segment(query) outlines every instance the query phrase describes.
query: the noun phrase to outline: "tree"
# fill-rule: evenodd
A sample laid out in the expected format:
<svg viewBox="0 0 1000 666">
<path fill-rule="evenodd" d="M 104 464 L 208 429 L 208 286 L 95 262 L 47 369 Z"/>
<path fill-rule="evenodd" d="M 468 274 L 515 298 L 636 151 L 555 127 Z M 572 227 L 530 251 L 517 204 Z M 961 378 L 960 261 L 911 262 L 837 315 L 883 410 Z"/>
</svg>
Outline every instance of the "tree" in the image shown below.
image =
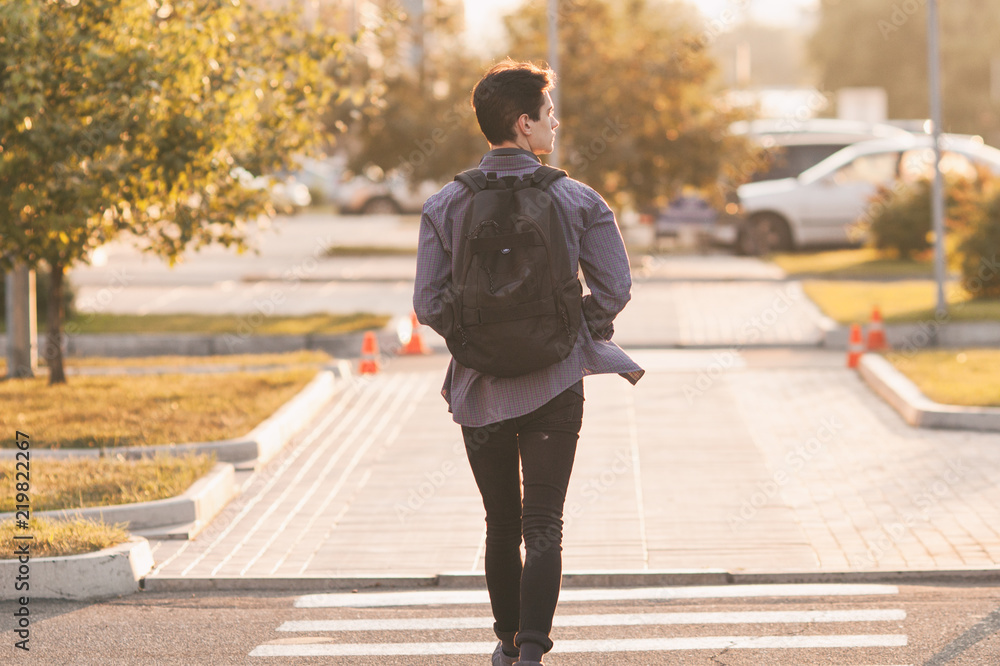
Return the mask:
<svg viewBox="0 0 1000 666">
<path fill-rule="evenodd" d="M 51 384 L 65 382 L 62 359 L 62 280 L 65 270 L 117 235 L 129 233 L 142 248 L 175 262 L 186 249 L 217 243 L 245 250 L 244 222 L 273 211 L 266 192 L 246 188 L 246 174 L 267 174 L 289 165 L 293 156 L 314 147 L 326 137 L 317 130 L 317 118 L 337 85 L 346 46 L 339 38 L 304 28 L 293 14 L 258 11 L 235 0 L 35 0 L 0 5 L 0 261 L 6 267 L 16 258 L 35 266 L 47 264 L 51 272 L 46 350 Z"/>
<path fill-rule="evenodd" d="M 564 167 L 575 177 L 585 180 L 618 205 L 630 203 L 640 208 L 672 197 L 685 185 L 714 189 L 720 182 L 739 182 L 753 157 L 746 141 L 729 135 L 726 128 L 743 113 L 728 107 L 711 93 L 717 67 L 707 52 L 698 17 L 682 5 L 633 0 L 616 4 L 605 0 L 576 0 L 564 3 L 560 18 L 561 68 L 557 73 L 561 107 L 556 109 Z M 510 53 L 517 59 L 544 60 L 547 51 L 545 2 L 532 2 L 505 20 L 511 43 Z"/>
<path fill-rule="evenodd" d="M 836 3 L 821 3 L 818 28 L 810 41 L 810 56 L 818 67 L 822 86 L 829 90 L 855 86 L 878 86 L 887 90 L 890 118 L 926 118 L 929 114 L 927 63 L 926 3 L 915 0 L 841 0 Z M 1000 27 L 1000 13 L 986 10 L 979 0 L 953 0 L 939 3 L 942 77 L 943 127 L 946 131 L 984 135 L 993 142 L 1000 142 L 1000 100 L 991 96 L 991 68 L 1000 56 L 1000 43 L 995 39 Z"/>
<path fill-rule="evenodd" d="M 351 152 L 350 167 L 358 172 L 374 166 L 385 172 L 396 171 L 413 181 L 450 179 L 457 171 L 475 166 L 479 157 L 488 147 L 479 130 L 470 102 L 470 92 L 484 69 L 484 63 L 465 52 L 459 40 L 458 3 L 454 0 L 438 0 L 428 5 L 421 38 L 415 37 L 412 22 L 398 14 L 387 13 L 388 19 L 373 38 L 379 58 L 372 64 L 366 63 L 365 80 L 378 82 L 379 93 L 376 104 L 363 103 L 340 107 L 337 117 L 350 125 L 355 143 Z M 415 62 L 412 46 L 415 39 L 422 44 L 420 60 Z"/>
</svg>

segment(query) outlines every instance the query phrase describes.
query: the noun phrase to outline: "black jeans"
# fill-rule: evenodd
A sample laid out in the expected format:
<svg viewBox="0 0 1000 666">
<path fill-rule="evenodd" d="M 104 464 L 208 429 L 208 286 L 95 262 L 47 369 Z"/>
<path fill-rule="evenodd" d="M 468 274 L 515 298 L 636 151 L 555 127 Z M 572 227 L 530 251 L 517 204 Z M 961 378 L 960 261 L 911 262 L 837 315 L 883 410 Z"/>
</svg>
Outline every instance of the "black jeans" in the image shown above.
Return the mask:
<svg viewBox="0 0 1000 666">
<path fill-rule="evenodd" d="M 538 644 L 547 652 L 553 647 L 549 636 L 561 584 L 561 563 L 562 514 L 582 421 L 583 397 L 569 388 L 538 409 L 524 416 L 479 428 L 462 427 L 467 454 L 486 509 L 485 574 L 495 621 L 494 630 L 500 639 L 513 637 L 517 646 L 526 641 Z M 523 533 L 526 556 L 522 566 L 520 548 Z M 523 496 L 522 500 L 519 461 L 523 472 Z"/>
</svg>

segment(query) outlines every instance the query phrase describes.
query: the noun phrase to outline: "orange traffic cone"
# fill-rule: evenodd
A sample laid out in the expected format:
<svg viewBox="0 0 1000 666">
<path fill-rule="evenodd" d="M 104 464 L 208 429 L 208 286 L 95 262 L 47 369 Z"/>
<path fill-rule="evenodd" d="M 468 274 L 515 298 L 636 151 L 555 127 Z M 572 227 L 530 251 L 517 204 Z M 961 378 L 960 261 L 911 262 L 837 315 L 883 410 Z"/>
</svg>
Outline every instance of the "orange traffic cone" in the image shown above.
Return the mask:
<svg viewBox="0 0 1000 666">
<path fill-rule="evenodd" d="M 861 328 L 859 324 L 852 324 L 850 330 L 850 334 L 848 346 L 847 365 L 848 368 L 855 368 L 858 366 L 861 356 L 865 351 Z"/>
<path fill-rule="evenodd" d="M 362 358 L 359 362 L 358 371 L 361 375 L 378 373 L 379 369 L 379 363 L 377 359 L 378 351 L 378 342 L 374 331 L 367 331 L 364 335 L 361 351 Z"/>
<path fill-rule="evenodd" d="M 431 353 L 429 349 L 425 344 L 419 332 L 420 325 L 415 312 L 411 312 L 411 332 L 409 340 L 401 349 L 399 353 L 402 355 L 419 355 Z"/>
<path fill-rule="evenodd" d="M 888 347 L 885 332 L 880 311 L 878 305 L 875 305 L 871 316 L 871 321 L 868 334 L 867 344 L 869 351 L 885 351 Z"/>
</svg>

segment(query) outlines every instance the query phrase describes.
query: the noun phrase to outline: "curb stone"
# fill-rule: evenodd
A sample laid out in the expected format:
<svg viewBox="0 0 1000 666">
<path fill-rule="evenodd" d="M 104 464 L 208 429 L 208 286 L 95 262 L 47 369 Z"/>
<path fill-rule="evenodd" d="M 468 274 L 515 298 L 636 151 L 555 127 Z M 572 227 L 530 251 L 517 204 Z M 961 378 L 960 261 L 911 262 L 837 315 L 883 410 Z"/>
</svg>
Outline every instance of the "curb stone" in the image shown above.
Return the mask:
<svg viewBox="0 0 1000 666">
<path fill-rule="evenodd" d="M 99 449 L 37 449 L 32 451 L 33 456 L 40 459 L 67 459 L 77 457 L 104 457 L 121 455 L 129 459 L 153 456 L 158 453 L 177 455 L 196 453 L 214 453 L 218 461 L 238 463 L 249 461 L 266 462 L 272 458 L 298 429 L 315 415 L 322 406 L 335 395 L 339 388 L 337 379 L 348 380 L 352 377 L 351 363 L 342 360 L 322 371 L 294 397 L 243 437 L 220 441 L 146 446 L 105 447 Z M 16 451 L 9 449 L 0 450 L 0 459 L 14 459 Z"/>
<path fill-rule="evenodd" d="M 0 560 L 0 600 L 9 600 L 24 596 L 34 599 L 92 600 L 109 598 L 134 593 L 139 589 L 140 580 L 153 569 L 154 561 L 148 541 L 144 537 L 133 536 L 129 541 L 103 550 L 79 555 L 30 559 L 28 565 L 30 569 L 29 591 L 15 591 L 15 580 L 20 564 L 18 560 Z"/>
<path fill-rule="evenodd" d="M 893 324 L 884 326 L 887 342 L 892 349 L 910 352 L 934 346 L 950 348 L 961 347 L 1000 347 L 1000 322 L 957 322 L 940 324 L 933 320 L 912 324 Z M 847 349 L 849 336 L 849 327 L 841 325 L 826 316 L 820 323 L 822 334 L 822 347 L 830 349 Z M 868 323 L 862 324 L 866 336 Z"/>
<path fill-rule="evenodd" d="M 360 356 L 360 350 L 365 330 L 346 333 L 312 333 L 292 335 L 260 335 L 177 333 L 103 333 L 64 335 L 63 352 L 65 357 L 95 357 L 128 358 L 158 356 L 202 356 L 292 352 L 304 350 L 321 350 L 336 358 L 356 358 Z M 376 330 L 380 343 L 386 346 L 398 341 L 394 320 L 390 320 L 383 328 Z M 0 333 L 0 356 L 6 355 L 7 333 Z M 46 334 L 38 333 L 38 349 L 44 349 L 46 342 Z"/>
<path fill-rule="evenodd" d="M 185 525 L 192 536 L 213 518 L 238 492 L 233 464 L 219 462 L 207 474 L 198 479 L 183 493 L 173 497 L 143 502 L 60 510 L 36 511 L 32 515 L 55 519 L 82 519 L 112 523 L 125 523 L 128 531 L 145 530 L 167 526 Z M 14 513 L 2 513 L 0 520 L 12 520 Z"/>
<path fill-rule="evenodd" d="M 873 390 L 894 408 L 908 424 L 918 427 L 946 429 L 961 429 L 1000 432 L 1000 408 L 955 406 L 938 403 L 927 398 L 913 382 L 880 355 L 868 353 L 863 355 L 858 368 L 861 376 Z"/>
<path fill-rule="evenodd" d="M 828 583 L 833 584 L 860 583 L 917 584 L 932 582 L 968 582 L 996 584 L 1000 579 L 1000 567 L 970 569 L 802 572 L 734 573 L 723 570 L 631 571 L 563 572 L 562 589 L 745 585 L 802 584 Z M 142 589 L 147 592 L 185 592 L 209 590 L 235 592 L 258 591 L 286 592 L 290 594 L 331 591 L 366 591 L 416 589 L 486 589 L 484 573 L 469 573 L 453 574 L 444 573 L 437 575 L 393 575 L 313 576 L 261 578 L 231 576 L 213 577 L 147 577 L 142 580 Z"/>
<path fill-rule="evenodd" d="M 128 358 L 158 356 L 203 356 L 290 352 L 304 350 L 320 350 L 339 358 L 357 355 L 363 336 L 363 332 L 337 334 L 259 335 L 244 337 L 234 334 L 152 333 L 119 334 L 113 333 L 78 334 L 65 336 L 63 351 L 66 357 L 99 357 Z M 0 334 L 0 355 L 6 353 L 6 334 Z M 41 332 L 38 336 L 38 347 L 43 349 L 46 343 L 46 335 Z"/>
</svg>

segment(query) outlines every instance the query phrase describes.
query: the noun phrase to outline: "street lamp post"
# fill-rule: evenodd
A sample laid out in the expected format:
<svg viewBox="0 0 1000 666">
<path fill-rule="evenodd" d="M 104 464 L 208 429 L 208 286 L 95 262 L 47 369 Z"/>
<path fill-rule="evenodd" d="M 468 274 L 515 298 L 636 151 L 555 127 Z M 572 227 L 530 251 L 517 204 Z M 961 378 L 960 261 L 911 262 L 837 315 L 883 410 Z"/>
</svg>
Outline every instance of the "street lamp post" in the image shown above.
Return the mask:
<svg viewBox="0 0 1000 666">
<path fill-rule="evenodd" d="M 559 69 L 559 39 L 558 35 L 559 21 L 559 0 L 548 0 L 548 47 L 549 51 L 548 62 L 549 67 L 558 73 Z M 560 160 L 558 135 L 555 141 L 553 150 L 547 161 L 551 166 L 558 167 Z M 561 112 L 560 103 L 559 89 L 557 85 L 550 94 L 556 114 Z"/>
<path fill-rule="evenodd" d="M 941 127 L 942 113 L 940 81 L 939 30 L 937 0 L 928 0 L 928 55 L 931 120 L 935 158 L 934 180 L 932 194 L 932 215 L 935 244 L 935 277 L 937 286 L 936 314 L 939 321 L 947 317 L 947 305 L 944 288 L 946 278 L 944 212 L 944 184 L 940 166 L 941 162 Z"/>
</svg>

